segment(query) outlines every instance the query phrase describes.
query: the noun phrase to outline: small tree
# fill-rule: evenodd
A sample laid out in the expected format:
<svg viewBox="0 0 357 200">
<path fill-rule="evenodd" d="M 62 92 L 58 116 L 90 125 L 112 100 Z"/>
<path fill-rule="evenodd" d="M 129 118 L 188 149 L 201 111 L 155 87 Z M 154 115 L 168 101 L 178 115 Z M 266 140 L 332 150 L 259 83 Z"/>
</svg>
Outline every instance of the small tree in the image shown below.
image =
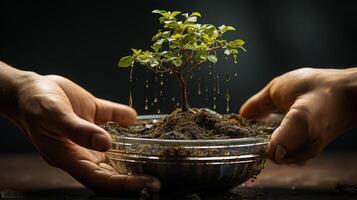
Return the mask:
<svg viewBox="0 0 357 200">
<path fill-rule="evenodd" d="M 223 39 L 222 36 L 228 31 L 234 31 L 235 27 L 223 25 L 217 27 L 210 24 L 201 24 L 197 23 L 197 19 L 202 16 L 199 12 L 185 13 L 178 11 L 173 12 L 161 10 L 155 10 L 151 12 L 161 15 L 159 19 L 160 23 L 163 27 L 152 39 L 153 41 L 152 50 L 145 51 L 138 49 L 132 49 L 132 55 L 121 58 L 119 62 L 119 67 L 133 67 L 134 63 L 139 63 L 155 73 L 169 73 L 177 76 L 180 83 L 181 95 L 181 110 L 186 112 L 189 108 L 187 97 L 187 79 L 191 74 L 193 69 L 201 65 L 206 62 L 217 63 L 216 49 L 224 49 L 224 54 L 233 57 L 234 63 L 237 63 L 237 58 L 239 50 L 245 51 L 244 46 L 244 41 L 240 39 L 229 41 Z"/>
</svg>

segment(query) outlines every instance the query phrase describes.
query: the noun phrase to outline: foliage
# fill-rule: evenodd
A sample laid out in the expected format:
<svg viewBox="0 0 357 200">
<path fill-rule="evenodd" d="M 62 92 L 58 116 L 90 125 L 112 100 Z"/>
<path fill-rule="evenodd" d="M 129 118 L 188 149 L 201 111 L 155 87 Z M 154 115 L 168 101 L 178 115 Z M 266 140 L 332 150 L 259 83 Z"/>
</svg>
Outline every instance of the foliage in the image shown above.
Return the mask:
<svg viewBox="0 0 357 200">
<path fill-rule="evenodd" d="M 192 73 L 192 69 L 206 62 L 217 63 L 218 59 L 216 55 L 216 50 L 220 49 L 224 49 L 224 55 L 232 57 L 235 63 L 237 63 L 238 52 L 241 50 L 245 51 L 244 47 L 244 41 L 240 39 L 229 41 L 223 39 L 222 36 L 227 32 L 236 30 L 231 26 L 222 25 L 218 27 L 211 24 L 201 24 L 197 22 L 201 15 L 199 12 L 186 13 L 182 13 L 179 11 L 174 11 L 154 10 L 153 13 L 160 15 L 159 20 L 162 27 L 152 39 L 153 43 L 151 46 L 151 50 L 132 49 L 132 55 L 126 56 L 120 59 L 119 64 L 120 67 L 129 67 L 134 65 L 135 62 L 145 66 L 152 71 L 162 73 L 169 72 L 178 75 L 181 84 L 184 84 L 184 90 L 186 90 L 186 77 L 184 74 L 184 69 L 188 69 L 188 71 Z M 187 91 L 181 91 L 185 93 Z M 183 96 L 187 94 L 182 94 Z"/>
</svg>

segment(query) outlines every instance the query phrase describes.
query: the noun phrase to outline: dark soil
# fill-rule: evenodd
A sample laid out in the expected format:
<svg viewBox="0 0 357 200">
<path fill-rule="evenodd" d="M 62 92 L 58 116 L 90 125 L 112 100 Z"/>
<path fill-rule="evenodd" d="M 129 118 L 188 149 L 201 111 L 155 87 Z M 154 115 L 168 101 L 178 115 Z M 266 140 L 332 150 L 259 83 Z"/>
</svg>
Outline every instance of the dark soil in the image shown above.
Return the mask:
<svg viewBox="0 0 357 200">
<path fill-rule="evenodd" d="M 232 114 L 223 116 L 209 109 L 201 109 L 193 108 L 188 111 L 184 112 L 177 110 L 155 123 L 147 124 L 149 123 L 143 123 L 139 125 L 127 128 L 120 127 L 117 123 L 112 122 L 102 125 L 102 127 L 112 134 L 117 134 L 129 137 L 151 138 L 170 139 L 186 140 L 209 139 L 225 139 L 249 137 L 269 135 L 272 133 L 279 124 L 274 122 L 268 122 L 248 120 L 240 117 L 238 114 Z"/>
</svg>

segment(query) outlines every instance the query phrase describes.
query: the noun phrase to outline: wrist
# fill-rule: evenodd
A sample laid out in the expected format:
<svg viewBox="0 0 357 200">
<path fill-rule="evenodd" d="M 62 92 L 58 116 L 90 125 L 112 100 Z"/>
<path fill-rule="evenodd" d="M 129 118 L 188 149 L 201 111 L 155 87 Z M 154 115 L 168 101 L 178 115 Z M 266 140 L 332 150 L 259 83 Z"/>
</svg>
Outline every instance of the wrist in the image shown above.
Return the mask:
<svg viewBox="0 0 357 200">
<path fill-rule="evenodd" d="M 39 75 L 33 72 L 19 70 L 12 67 L 0 61 L 0 86 L 1 84 L 0 91 L 0 115 L 4 115 L 9 118 L 14 120 L 14 116 L 18 113 L 19 91 L 29 82 L 36 79 Z"/>
<path fill-rule="evenodd" d="M 357 120 L 357 103 L 356 105 L 357 99 L 357 67 L 353 67 L 355 68 L 350 68 L 342 70 L 342 75 L 340 79 L 336 84 L 340 91 L 336 94 L 342 96 L 342 99 L 347 111 L 351 113 L 352 121 L 355 123 Z"/>
</svg>

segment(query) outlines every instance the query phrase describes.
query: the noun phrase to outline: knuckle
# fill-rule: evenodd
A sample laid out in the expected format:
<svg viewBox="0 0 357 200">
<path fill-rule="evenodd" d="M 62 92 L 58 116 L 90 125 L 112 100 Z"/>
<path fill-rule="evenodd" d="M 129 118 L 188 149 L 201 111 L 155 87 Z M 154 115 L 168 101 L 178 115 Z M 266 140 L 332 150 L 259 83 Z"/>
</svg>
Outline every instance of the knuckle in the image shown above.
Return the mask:
<svg viewBox="0 0 357 200">
<path fill-rule="evenodd" d="M 301 125 L 305 126 L 306 127 L 308 126 L 310 117 L 311 117 L 311 113 L 308 107 L 304 105 L 299 105 L 297 106 L 293 106 L 291 107 L 287 116 L 288 119 L 291 120 L 295 121 Z"/>
<path fill-rule="evenodd" d="M 65 80 L 65 78 L 61 76 L 52 74 L 48 75 L 45 75 L 45 77 L 49 79 L 58 82 L 56 81 L 61 81 Z"/>
<path fill-rule="evenodd" d="M 50 113 L 54 112 L 58 113 L 62 110 L 60 110 L 58 105 L 60 104 L 59 100 L 56 98 L 54 98 L 49 95 L 34 95 L 29 98 L 29 105 L 32 109 L 30 110 L 35 114 Z"/>
</svg>

